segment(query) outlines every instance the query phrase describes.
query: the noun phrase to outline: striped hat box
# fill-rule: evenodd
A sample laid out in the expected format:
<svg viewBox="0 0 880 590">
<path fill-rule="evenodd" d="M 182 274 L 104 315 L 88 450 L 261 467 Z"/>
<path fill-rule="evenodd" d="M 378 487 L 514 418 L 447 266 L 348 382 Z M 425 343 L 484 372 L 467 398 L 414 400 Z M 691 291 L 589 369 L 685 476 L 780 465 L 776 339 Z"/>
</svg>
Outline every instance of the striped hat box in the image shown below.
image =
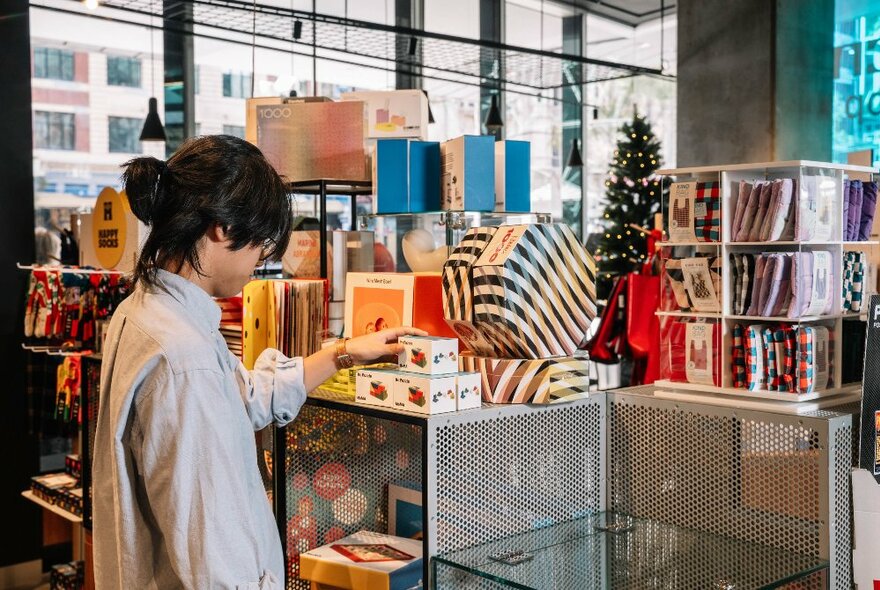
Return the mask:
<svg viewBox="0 0 880 590">
<path fill-rule="evenodd" d="M 474 314 L 476 322 L 495 325 L 524 358 L 537 358 L 571 355 L 580 346 L 590 322 L 595 316 L 595 263 L 567 226 L 556 224 L 502 227 L 473 268 Z"/>
<path fill-rule="evenodd" d="M 482 376 L 484 401 L 492 403 L 524 403 L 547 404 L 564 402 L 589 396 L 589 361 L 585 358 L 561 357 L 545 359 L 502 359 L 479 357 L 466 354 L 461 356 L 462 364 L 466 370 L 480 372 Z"/>
<path fill-rule="evenodd" d="M 453 250 L 443 267 L 442 282 L 444 295 L 443 299 L 444 313 L 445 318 L 451 320 L 463 320 L 469 322 L 473 320 L 472 307 L 472 292 L 470 284 L 470 270 L 491 240 L 497 229 L 496 227 L 475 227 L 468 230 L 460 242 Z"/>
<path fill-rule="evenodd" d="M 461 241 L 453 250 L 443 267 L 442 276 L 444 317 L 451 328 L 471 350 L 478 354 L 491 355 L 495 354 L 504 356 L 515 355 L 515 351 L 491 325 L 481 325 L 474 322 L 473 309 L 472 267 L 491 240 L 498 227 L 475 227 L 469 229 Z"/>
</svg>

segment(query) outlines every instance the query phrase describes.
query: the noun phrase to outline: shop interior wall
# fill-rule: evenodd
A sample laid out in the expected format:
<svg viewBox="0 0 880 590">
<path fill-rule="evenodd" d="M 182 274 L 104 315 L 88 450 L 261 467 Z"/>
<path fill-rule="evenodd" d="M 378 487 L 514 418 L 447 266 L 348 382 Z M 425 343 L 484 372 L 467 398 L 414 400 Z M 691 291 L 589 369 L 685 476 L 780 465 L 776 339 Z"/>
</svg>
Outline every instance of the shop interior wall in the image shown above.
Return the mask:
<svg viewBox="0 0 880 590">
<path fill-rule="evenodd" d="M 678 112 L 682 114 L 678 122 L 678 166 L 798 159 L 831 160 L 831 65 L 833 38 L 834 0 L 737 0 L 684 0 L 678 3 Z"/>
<path fill-rule="evenodd" d="M 0 255 L 0 351 L 4 385 L 0 400 L 0 447 L 3 457 L 0 469 L 0 519 L 5 534 L 0 535 L 0 567 L 34 559 L 40 554 L 40 509 L 21 498 L 20 491 L 28 488 L 29 479 L 37 470 L 36 444 L 28 437 L 25 383 L 24 354 L 19 344 L 23 319 L 24 292 L 28 274 L 16 270 L 15 262 L 34 260 L 34 227 L 32 153 L 29 15 L 28 0 L 4 0 L 0 5 L 0 37 L 3 41 L 3 50 L 0 54 L 0 69 L 5 79 L 0 86 L 0 201 L 0 235 L 2 239 Z"/>
</svg>

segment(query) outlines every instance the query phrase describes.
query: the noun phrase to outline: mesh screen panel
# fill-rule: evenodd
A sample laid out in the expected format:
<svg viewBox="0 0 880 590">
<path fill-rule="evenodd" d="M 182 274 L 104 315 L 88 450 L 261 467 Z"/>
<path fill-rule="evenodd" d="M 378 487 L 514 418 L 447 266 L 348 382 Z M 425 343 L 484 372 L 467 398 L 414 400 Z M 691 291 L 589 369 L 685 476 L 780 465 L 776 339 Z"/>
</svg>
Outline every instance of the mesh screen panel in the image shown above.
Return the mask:
<svg viewBox="0 0 880 590">
<path fill-rule="evenodd" d="M 306 405 L 294 423 L 288 427 L 288 447 L 286 455 L 287 531 L 287 588 L 307 590 L 310 584 L 298 578 L 300 553 L 363 529 L 383 532 L 387 530 L 387 484 L 394 482 L 422 482 L 422 436 L 420 427 L 388 420 L 358 415 L 354 413 Z"/>
<path fill-rule="evenodd" d="M 537 526 L 566 521 L 602 509 L 602 473 L 604 426 L 603 402 L 593 400 L 588 403 L 572 403 L 541 411 L 522 412 L 515 406 L 503 407 L 495 418 L 440 425 L 436 432 L 436 452 L 437 502 L 437 553 L 443 553 L 529 530 Z"/>
</svg>

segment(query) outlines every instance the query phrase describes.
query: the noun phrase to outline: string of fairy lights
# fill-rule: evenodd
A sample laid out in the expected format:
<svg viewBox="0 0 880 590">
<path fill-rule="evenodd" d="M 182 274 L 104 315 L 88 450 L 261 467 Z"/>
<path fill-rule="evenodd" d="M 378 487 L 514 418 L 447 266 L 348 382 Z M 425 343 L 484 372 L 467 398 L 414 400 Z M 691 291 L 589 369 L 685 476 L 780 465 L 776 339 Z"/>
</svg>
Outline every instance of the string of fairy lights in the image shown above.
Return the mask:
<svg viewBox="0 0 880 590">
<path fill-rule="evenodd" d="M 661 183 L 652 175 L 648 177 L 632 180 L 627 177 L 622 178 L 623 183 L 630 188 L 640 185 L 644 187 L 652 186 L 648 193 L 649 197 L 655 197 Z M 633 254 L 626 252 L 618 254 L 608 254 L 607 259 L 628 258 L 635 259 L 637 254 L 639 260 L 645 261 L 647 257 L 645 253 L 639 254 L 633 245 L 629 245 L 629 249 Z M 615 150 L 612 164 L 626 166 L 633 157 L 633 152 L 627 152 L 625 158 L 621 156 L 620 150 Z M 613 238 L 619 240 L 625 240 L 624 236 L 632 236 L 632 230 L 628 229 L 622 233 L 614 234 L 609 232 L 605 233 L 605 238 L 609 240 Z M 610 187 L 621 179 L 612 174 L 609 179 L 605 181 L 605 186 Z M 651 165 L 656 165 L 657 161 L 653 153 L 648 153 L 647 157 Z M 602 248 L 596 248 L 595 252 L 597 261 L 602 261 Z M 636 152 L 636 157 L 642 160 L 645 156 L 644 152 Z M 639 168 L 646 168 L 646 161 L 639 161 Z M 639 237 L 645 238 L 647 233 L 639 231 Z M 630 137 L 635 140 L 639 136 L 635 133 L 631 133 Z M 649 140 L 649 135 L 642 135 L 643 142 Z M 603 217 L 610 220 L 610 214 L 606 212 Z M 606 273 L 606 278 L 611 278 L 612 273 Z"/>
</svg>

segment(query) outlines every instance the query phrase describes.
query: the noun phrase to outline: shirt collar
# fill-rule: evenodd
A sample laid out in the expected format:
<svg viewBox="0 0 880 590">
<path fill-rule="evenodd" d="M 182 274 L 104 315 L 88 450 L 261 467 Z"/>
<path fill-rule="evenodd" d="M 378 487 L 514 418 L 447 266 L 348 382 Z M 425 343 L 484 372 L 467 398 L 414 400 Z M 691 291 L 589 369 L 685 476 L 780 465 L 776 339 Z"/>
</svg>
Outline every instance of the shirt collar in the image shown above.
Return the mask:
<svg viewBox="0 0 880 590">
<path fill-rule="evenodd" d="M 215 330 L 219 327 L 221 316 L 221 309 L 214 299 L 202 288 L 181 276 L 163 269 L 157 269 L 157 278 L 160 288 L 163 289 L 179 302 L 196 321 L 206 326 L 211 330 Z"/>
</svg>

